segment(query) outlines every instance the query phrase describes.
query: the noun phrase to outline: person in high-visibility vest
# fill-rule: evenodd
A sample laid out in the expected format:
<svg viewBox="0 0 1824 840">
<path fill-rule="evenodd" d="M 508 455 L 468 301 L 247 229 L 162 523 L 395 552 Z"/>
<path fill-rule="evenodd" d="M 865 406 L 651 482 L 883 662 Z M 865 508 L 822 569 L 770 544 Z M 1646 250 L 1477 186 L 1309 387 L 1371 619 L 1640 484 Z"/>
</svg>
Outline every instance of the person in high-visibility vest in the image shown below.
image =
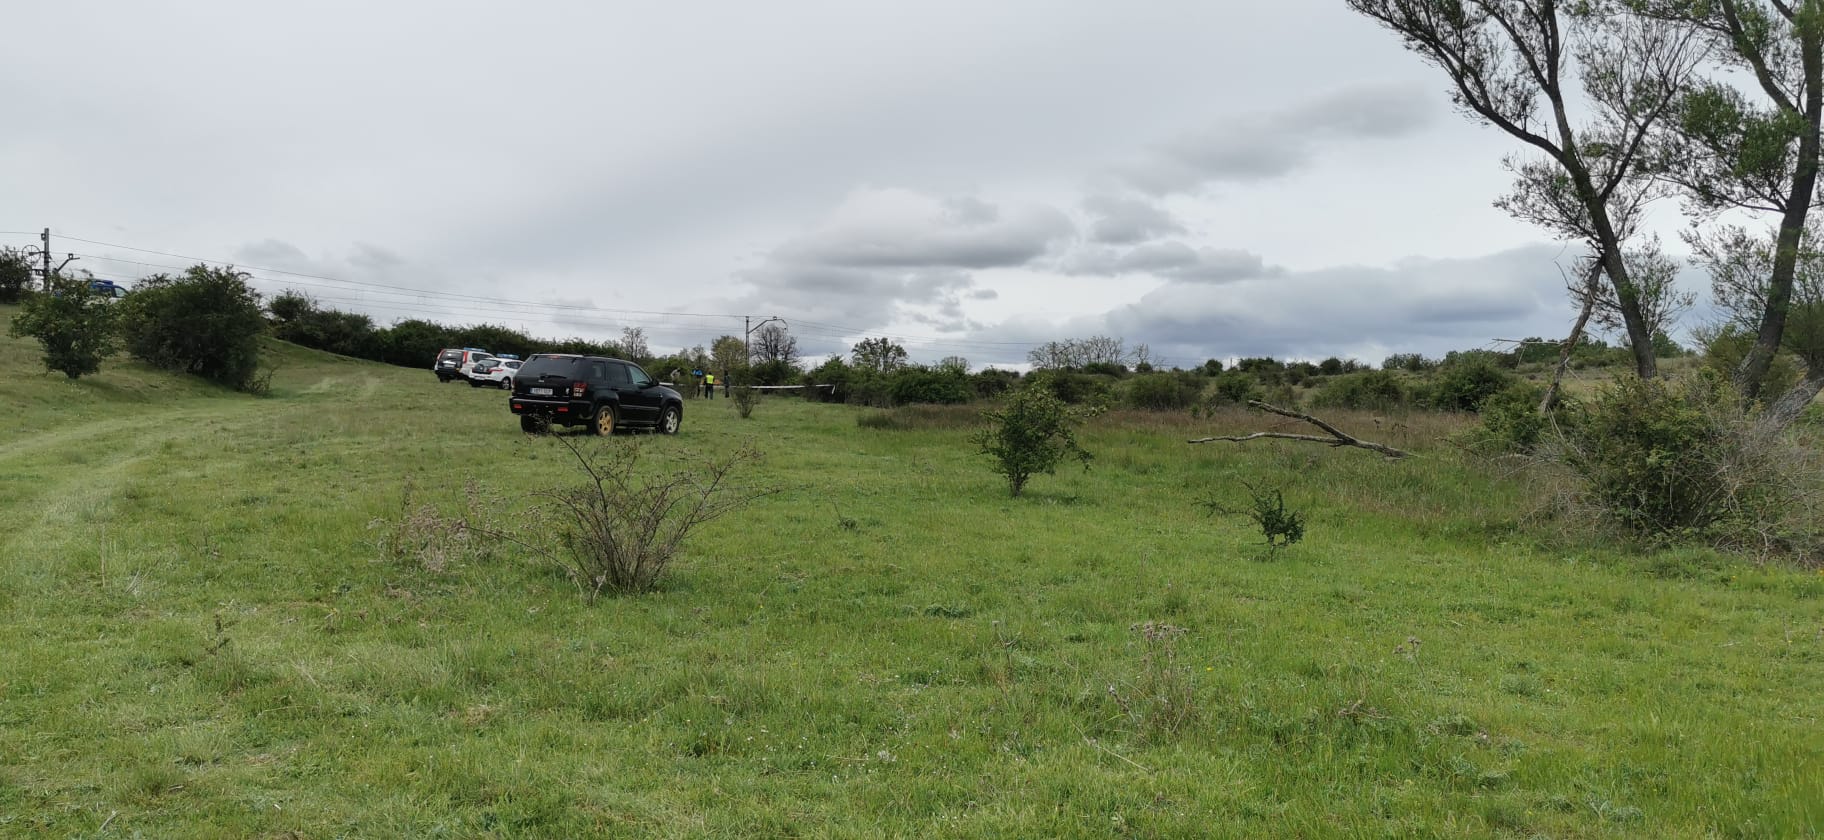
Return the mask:
<svg viewBox="0 0 1824 840">
<path fill-rule="evenodd" d="M 705 397 L 709 399 L 713 399 L 716 380 L 714 374 L 706 372 L 704 377 Z"/>
</svg>

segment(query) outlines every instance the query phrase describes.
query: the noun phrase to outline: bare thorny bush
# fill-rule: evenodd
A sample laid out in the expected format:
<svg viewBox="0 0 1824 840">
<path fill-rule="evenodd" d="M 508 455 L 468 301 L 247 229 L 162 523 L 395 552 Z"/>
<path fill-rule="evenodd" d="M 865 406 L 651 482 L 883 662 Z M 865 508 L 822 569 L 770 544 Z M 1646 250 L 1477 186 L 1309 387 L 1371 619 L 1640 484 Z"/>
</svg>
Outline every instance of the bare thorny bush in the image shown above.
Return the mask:
<svg viewBox="0 0 1824 840">
<path fill-rule="evenodd" d="M 1197 687 L 1192 668 L 1179 663 L 1177 643 L 1187 632 L 1184 628 L 1150 620 L 1131 627 L 1140 636 L 1143 650 L 1138 672 L 1123 684 L 1110 682 L 1105 692 L 1118 710 L 1120 719 L 1144 741 L 1162 742 L 1176 736 L 1199 719 L 1203 713 L 1197 702 Z"/>
<path fill-rule="evenodd" d="M 752 386 L 741 386 L 734 388 L 730 396 L 740 419 L 749 419 L 758 401 L 758 393 Z"/>
<path fill-rule="evenodd" d="M 730 479 L 741 469 L 760 460 L 760 453 L 750 447 L 696 465 L 649 471 L 642 468 L 642 447 L 617 440 L 612 444 L 591 439 L 592 447 L 560 436 L 554 439 L 572 455 L 584 480 L 532 494 L 533 507 L 514 519 L 511 530 L 486 529 L 483 533 L 511 542 L 562 568 L 591 601 L 605 592 L 637 593 L 651 590 L 664 575 L 686 540 L 699 527 L 777 489 L 737 484 Z"/>
<path fill-rule="evenodd" d="M 376 518 L 369 523 L 368 530 L 379 532 L 376 542 L 381 558 L 387 562 L 416 564 L 425 571 L 439 573 L 485 549 L 466 516 L 449 517 L 441 513 L 437 506 L 420 498 L 413 482 L 408 480 L 403 490 L 397 519 Z M 465 511 L 481 509 L 479 487 L 472 481 L 464 485 Z"/>
</svg>

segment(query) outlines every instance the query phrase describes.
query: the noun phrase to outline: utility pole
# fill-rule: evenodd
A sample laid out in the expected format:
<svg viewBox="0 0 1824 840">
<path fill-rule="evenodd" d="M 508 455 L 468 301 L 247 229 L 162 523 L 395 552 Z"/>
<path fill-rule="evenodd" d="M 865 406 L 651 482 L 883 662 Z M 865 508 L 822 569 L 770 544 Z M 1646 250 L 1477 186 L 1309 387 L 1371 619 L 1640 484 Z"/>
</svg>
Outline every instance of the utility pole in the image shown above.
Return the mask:
<svg viewBox="0 0 1824 840">
<path fill-rule="evenodd" d="M 785 324 L 784 319 L 775 316 L 769 317 L 757 324 L 750 323 L 752 316 L 744 316 L 744 362 L 751 364 L 751 332 L 768 323 L 775 321 Z"/>
<path fill-rule="evenodd" d="M 78 258 L 73 254 L 68 254 L 59 266 L 53 270 L 51 266 L 50 230 L 47 226 L 41 234 L 41 246 L 37 248 L 26 247 L 25 253 L 28 258 L 37 258 L 41 260 L 42 290 L 48 292 L 52 289 L 52 278 L 71 262 Z"/>
</svg>

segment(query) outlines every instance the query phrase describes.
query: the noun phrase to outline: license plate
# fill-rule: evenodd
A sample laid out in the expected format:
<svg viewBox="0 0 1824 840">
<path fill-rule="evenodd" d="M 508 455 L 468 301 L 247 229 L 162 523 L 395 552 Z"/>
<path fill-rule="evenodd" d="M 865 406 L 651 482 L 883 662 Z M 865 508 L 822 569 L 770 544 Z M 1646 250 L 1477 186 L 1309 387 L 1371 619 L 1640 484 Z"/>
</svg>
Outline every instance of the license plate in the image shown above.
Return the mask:
<svg viewBox="0 0 1824 840">
<path fill-rule="evenodd" d="M 547 388 L 532 388 L 530 392 L 534 395 L 545 396 L 549 396 L 553 395 L 553 389 Z"/>
</svg>

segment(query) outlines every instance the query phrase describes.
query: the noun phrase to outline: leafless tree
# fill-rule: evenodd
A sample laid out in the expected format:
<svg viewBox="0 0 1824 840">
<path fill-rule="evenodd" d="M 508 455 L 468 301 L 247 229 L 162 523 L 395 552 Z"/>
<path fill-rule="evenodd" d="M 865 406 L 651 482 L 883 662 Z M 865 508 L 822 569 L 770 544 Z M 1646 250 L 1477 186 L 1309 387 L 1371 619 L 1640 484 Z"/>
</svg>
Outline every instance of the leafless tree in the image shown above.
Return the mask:
<svg viewBox="0 0 1824 840">
<path fill-rule="evenodd" d="M 800 358 L 796 339 L 783 324 L 768 323 L 755 330 L 750 339 L 750 364 L 760 364 L 774 362 L 784 362 L 790 365 L 796 366 Z"/>
</svg>

